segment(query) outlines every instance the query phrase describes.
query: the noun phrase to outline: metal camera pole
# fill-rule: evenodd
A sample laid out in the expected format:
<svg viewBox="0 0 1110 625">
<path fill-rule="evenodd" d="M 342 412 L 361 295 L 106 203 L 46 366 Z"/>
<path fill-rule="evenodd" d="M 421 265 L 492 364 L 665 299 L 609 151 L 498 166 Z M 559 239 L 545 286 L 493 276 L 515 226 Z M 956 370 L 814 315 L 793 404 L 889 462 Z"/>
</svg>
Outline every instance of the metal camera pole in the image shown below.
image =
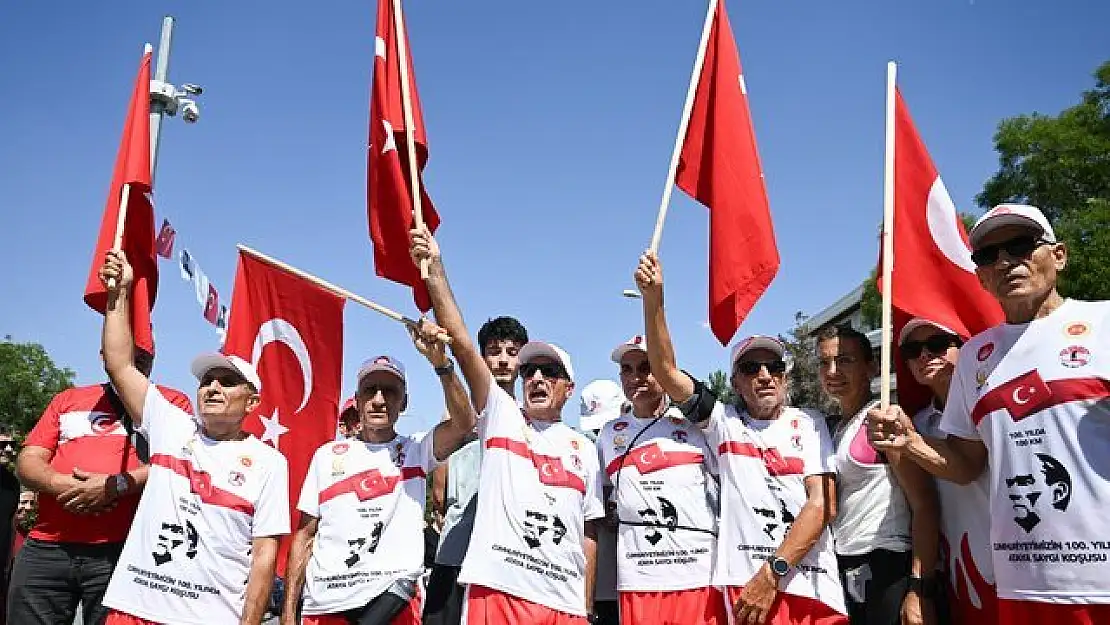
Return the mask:
<svg viewBox="0 0 1110 625">
<path fill-rule="evenodd" d="M 150 126 L 151 150 L 150 159 L 152 183 L 155 176 L 162 121 L 166 108 L 166 101 L 160 97 L 155 97 L 155 85 L 165 84 L 167 79 L 174 21 L 173 16 L 164 16 L 157 53 L 156 65 L 151 87 Z"/>
</svg>

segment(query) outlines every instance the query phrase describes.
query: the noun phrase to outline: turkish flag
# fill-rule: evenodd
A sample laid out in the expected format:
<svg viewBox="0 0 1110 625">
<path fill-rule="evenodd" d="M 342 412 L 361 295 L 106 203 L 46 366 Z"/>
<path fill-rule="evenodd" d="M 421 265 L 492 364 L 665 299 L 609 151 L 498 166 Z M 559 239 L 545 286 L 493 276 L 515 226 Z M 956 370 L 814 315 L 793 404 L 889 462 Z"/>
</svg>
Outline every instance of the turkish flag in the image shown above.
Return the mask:
<svg viewBox="0 0 1110 625">
<path fill-rule="evenodd" d="M 375 270 L 378 276 L 412 287 L 416 306 L 425 313 L 431 306 L 430 299 L 417 266 L 412 262 L 409 252 L 409 233 L 414 223 L 405 120 L 402 97 L 398 42 L 391 0 L 379 0 L 375 38 L 375 52 L 370 110 L 367 205 L 370 234 L 373 243 Z M 406 32 L 401 34 L 405 38 L 408 61 L 407 66 L 414 124 L 414 138 L 418 168 L 422 173 L 428 158 L 427 141 L 413 68 L 411 49 Z M 425 224 L 433 233 L 439 225 L 439 217 L 427 194 L 421 177 L 420 184 L 422 213 Z"/>
<path fill-rule="evenodd" d="M 166 259 L 172 258 L 176 232 L 168 220 L 164 219 L 160 230 L 157 236 L 155 246 L 155 250 L 158 255 Z"/>
<path fill-rule="evenodd" d="M 344 298 L 241 252 L 232 297 L 231 311 L 223 353 L 239 356 L 253 363 L 258 370 L 263 386 L 260 406 L 245 419 L 243 428 L 284 453 L 289 465 L 289 501 L 293 528 L 298 527 L 296 504 L 312 455 L 318 447 L 334 438 L 341 385 Z M 279 570 L 283 571 L 288 551 L 288 541 L 284 541 L 279 556 Z"/>
<path fill-rule="evenodd" d="M 203 315 L 205 319 L 214 325 L 218 323 L 219 309 L 219 297 L 216 288 L 210 282 L 208 288 L 208 292 Z"/>
<path fill-rule="evenodd" d="M 84 293 L 84 302 L 102 315 L 107 307 L 107 291 L 97 275 L 105 260 L 107 251 L 113 247 L 124 185 L 130 185 L 121 247 L 133 268 L 135 276 L 130 297 L 131 324 L 135 346 L 153 355 L 154 347 L 151 314 L 155 301 L 158 279 L 153 208 L 149 195 L 152 189 L 149 124 L 150 102 L 149 92 L 151 52 L 145 51 L 133 89 L 108 195 Z"/>
<path fill-rule="evenodd" d="M 723 345 L 727 345 L 744 319 L 777 274 L 780 262 L 738 53 L 722 0 L 717 5 L 675 180 L 677 186 L 710 210 L 709 300 L 709 323 L 714 334 Z"/>
<path fill-rule="evenodd" d="M 895 121 L 895 172 L 893 245 L 895 252 L 892 278 L 894 315 L 893 340 L 897 341 L 901 328 L 912 318 L 921 317 L 947 327 L 965 339 L 1001 322 L 1004 318 L 999 304 L 980 284 L 976 276 L 966 232 L 958 213 L 915 127 L 900 92 L 896 90 Z M 912 415 L 927 403 L 932 394 L 916 383 L 902 359 L 896 357 L 896 374 L 900 404 Z M 880 270 L 878 289 L 883 289 Z"/>
</svg>

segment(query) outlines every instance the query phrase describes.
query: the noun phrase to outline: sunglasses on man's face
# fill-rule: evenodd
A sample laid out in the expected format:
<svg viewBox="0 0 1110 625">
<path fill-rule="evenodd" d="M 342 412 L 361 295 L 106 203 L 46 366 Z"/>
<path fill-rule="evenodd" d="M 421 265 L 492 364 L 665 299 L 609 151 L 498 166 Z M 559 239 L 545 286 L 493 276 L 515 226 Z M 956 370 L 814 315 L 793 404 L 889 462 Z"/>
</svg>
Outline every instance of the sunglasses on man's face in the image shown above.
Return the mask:
<svg viewBox="0 0 1110 625">
<path fill-rule="evenodd" d="M 232 372 L 208 372 L 200 379 L 200 386 L 203 388 L 208 386 L 214 381 L 218 382 L 222 388 L 228 389 L 247 383 L 242 377 Z"/>
<path fill-rule="evenodd" d="M 976 266 L 983 267 L 993 265 L 998 259 L 1000 251 L 1004 250 L 1011 258 L 1022 259 L 1029 257 L 1039 246 L 1051 243 L 1038 237 L 1027 235 L 1023 235 L 995 244 L 984 246 L 972 252 L 971 257 Z"/>
<path fill-rule="evenodd" d="M 620 364 L 620 375 L 632 375 L 637 374 L 643 376 L 651 375 L 651 367 L 649 361 L 642 361 L 638 366 L 634 367 L 628 364 Z"/>
<path fill-rule="evenodd" d="M 916 359 L 921 355 L 923 350 L 927 350 L 929 354 L 938 355 L 942 355 L 952 346 L 960 346 L 961 342 L 959 338 L 953 335 L 945 333 L 941 333 L 933 335 L 922 341 L 906 341 L 899 348 L 902 357 L 906 360 L 911 360 Z"/>
<path fill-rule="evenodd" d="M 554 363 L 526 363 L 521 365 L 519 371 L 522 379 L 527 379 L 532 378 L 537 371 L 545 378 L 552 379 L 569 379 L 566 369 L 561 364 L 552 362 Z"/>
<path fill-rule="evenodd" d="M 786 364 L 784 360 L 779 359 L 768 361 L 745 360 L 737 363 L 736 370 L 741 374 L 747 376 L 753 376 L 758 375 L 761 369 L 765 367 L 770 375 L 778 375 L 783 374 L 786 370 Z"/>
</svg>

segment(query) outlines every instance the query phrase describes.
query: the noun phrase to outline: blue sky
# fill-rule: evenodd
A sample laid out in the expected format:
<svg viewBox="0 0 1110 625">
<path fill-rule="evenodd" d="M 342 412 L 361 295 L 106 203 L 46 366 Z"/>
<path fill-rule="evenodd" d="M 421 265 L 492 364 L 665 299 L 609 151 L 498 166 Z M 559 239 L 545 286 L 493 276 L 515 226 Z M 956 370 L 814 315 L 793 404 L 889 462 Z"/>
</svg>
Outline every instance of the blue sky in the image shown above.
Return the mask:
<svg viewBox="0 0 1110 625">
<path fill-rule="evenodd" d="M 0 191 L 7 303 L 0 312 L 0 333 L 43 344 L 58 363 L 76 369 L 80 384 L 102 380 L 97 354 L 100 320 L 80 299 L 142 42 L 156 42 L 162 14 L 178 17 L 169 79 L 204 85 L 201 122 L 189 128 L 176 119 L 165 124 L 156 187 L 158 221 L 165 215 L 225 298 L 230 298 L 237 244 L 243 242 L 408 314 L 414 312 L 406 290 L 374 277 L 365 216 L 365 157 L 375 1 L 306 2 L 4 3 L 0 11 Z M 639 303 L 620 297 L 651 231 L 704 13 L 703 2 L 636 0 L 545 2 L 407 0 L 406 14 L 432 151 L 426 181 L 444 220 L 439 236 L 451 277 L 472 332 L 489 316 L 509 313 L 523 319 L 533 336 L 561 343 L 573 356 L 580 383 L 616 375 L 608 351 L 642 327 Z M 730 1 L 728 5 L 745 72 L 783 264 L 778 277 L 739 333 L 786 333 L 796 311 L 815 313 L 857 285 L 875 262 L 881 197 L 885 61 L 900 62 L 900 85 L 927 145 L 959 209 L 976 212 L 971 199 L 998 164 L 990 139 L 1000 118 L 1035 111 L 1053 113 L 1076 102 L 1096 66 L 1110 56 L 1105 33 L 1110 4 L 1096 0 Z M 660 249 L 667 277 L 669 317 L 681 363 L 700 375 L 720 367 L 728 355 L 706 328 L 707 211 L 676 192 Z M 399 356 L 410 368 L 411 411 L 398 426 L 404 432 L 428 428 L 443 410 L 438 384 L 399 326 L 357 305 L 347 305 L 344 392 L 350 392 L 359 361 L 382 352 Z M 218 340 L 173 264 L 165 263 L 155 316 L 158 351 L 155 379 L 190 392 L 196 388 L 186 366 L 197 350 L 218 348 Z M 577 423 L 577 398 L 564 411 L 569 422 Z"/>
</svg>

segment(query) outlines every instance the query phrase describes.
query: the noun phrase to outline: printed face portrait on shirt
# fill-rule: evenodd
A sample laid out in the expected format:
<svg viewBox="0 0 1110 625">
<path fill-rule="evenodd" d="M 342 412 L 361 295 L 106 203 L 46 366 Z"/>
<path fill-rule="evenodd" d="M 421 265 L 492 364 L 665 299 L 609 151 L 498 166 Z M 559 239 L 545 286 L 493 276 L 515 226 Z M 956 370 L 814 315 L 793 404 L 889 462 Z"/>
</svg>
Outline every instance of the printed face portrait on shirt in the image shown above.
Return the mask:
<svg viewBox="0 0 1110 625">
<path fill-rule="evenodd" d="M 785 403 L 787 382 L 785 366 L 777 353 L 766 349 L 753 349 L 742 355 L 735 364 L 732 377 L 733 390 L 742 397 L 750 413 L 757 418 L 771 418 Z"/>
<path fill-rule="evenodd" d="M 1020 225 L 1008 225 L 999 227 L 985 235 L 976 247 L 976 254 L 988 249 L 998 254 L 992 263 L 977 266 L 976 273 L 982 286 L 1004 305 L 1008 301 L 1022 301 L 1043 296 L 1055 287 L 1058 273 L 1066 267 L 1067 253 L 1066 247 L 1061 243 L 1052 244 L 1043 242 L 1040 238 L 1042 233 L 1037 229 Z M 1010 254 L 1014 248 L 1031 248 L 1028 253 Z"/>
<path fill-rule="evenodd" d="M 1005 480 L 1015 514 L 1014 521 L 1028 533 L 1039 524 L 1049 505 L 1057 510 L 1066 511 L 1070 501 L 1072 486 L 1070 474 L 1054 457 L 1039 453 L 1035 456 L 1040 460 L 1040 470 L 1027 474 L 1018 474 Z"/>
<path fill-rule="evenodd" d="M 404 383 L 395 375 L 387 371 L 379 370 L 364 375 L 360 381 L 356 397 L 356 405 L 360 418 L 362 431 L 392 428 L 399 418 L 400 414 L 407 406 L 407 393 Z"/>
<path fill-rule="evenodd" d="M 626 352 L 620 359 L 619 371 L 620 381 L 625 397 L 629 399 L 636 408 L 637 414 L 652 414 L 658 407 L 663 397 L 663 389 L 651 373 L 651 369 L 646 352 L 637 348 Z"/>
<path fill-rule="evenodd" d="M 206 372 L 200 381 L 197 393 L 198 412 L 205 423 L 211 425 L 222 425 L 241 421 L 247 414 L 258 406 L 260 399 L 258 392 L 247 382 L 239 372 L 231 368 L 217 367 Z"/>
<path fill-rule="evenodd" d="M 849 336 L 834 336 L 819 341 L 817 345 L 818 355 L 818 375 L 824 391 L 834 398 L 839 399 L 858 396 L 862 393 L 869 392 L 871 380 L 874 376 L 875 368 L 873 356 L 865 352 L 861 343 Z"/>
</svg>

